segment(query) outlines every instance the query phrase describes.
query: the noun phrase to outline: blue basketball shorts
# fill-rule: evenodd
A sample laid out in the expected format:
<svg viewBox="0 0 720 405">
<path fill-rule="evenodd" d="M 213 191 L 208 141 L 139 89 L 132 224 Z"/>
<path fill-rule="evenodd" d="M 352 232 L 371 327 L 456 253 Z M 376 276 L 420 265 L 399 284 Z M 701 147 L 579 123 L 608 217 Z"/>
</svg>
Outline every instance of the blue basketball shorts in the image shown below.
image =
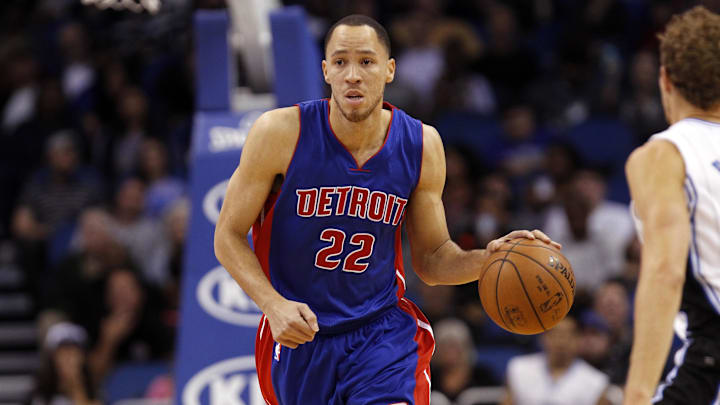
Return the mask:
<svg viewBox="0 0 720 405">
<path fill-rule="evenodd" d="M 352 405 L 411 405 L 430 404 L 430 361 L 434 348 L 434 340 L 429 323 L 417 306 L 405 298 L 401 298 L 397 306 L 389 309 L 379 317 L 356 329 L 340 334 L 317 334 L 313 340 L 294 349 L 284 347 L 273 341 L 268 322 L 264 315 L 261 319 L 256 339 L 256 364 L 262 395 L 269 405 L 313 404 Z"/>
</svg>

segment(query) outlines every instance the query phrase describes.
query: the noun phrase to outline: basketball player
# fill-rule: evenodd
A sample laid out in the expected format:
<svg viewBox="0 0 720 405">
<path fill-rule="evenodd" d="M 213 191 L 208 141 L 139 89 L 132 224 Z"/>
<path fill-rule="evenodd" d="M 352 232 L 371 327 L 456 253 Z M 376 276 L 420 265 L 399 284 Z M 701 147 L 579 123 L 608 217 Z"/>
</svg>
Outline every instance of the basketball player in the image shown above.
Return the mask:
<svg viewBox="0 0 720 405">
<path fill-rule="evenodd" d="M 666 118 L 671 126 L 665 131 L 655 135 L 644 145 L 632 153 L 626 166 L 633 203 L 633 210 L 643 242 L 640 277 L 636 295 L 634 340 L 624 402 L 628 405 L 670 404 L 716 405 L 720 381 L 720 16 L 702 7 L 696 7 L 691 10 L 673 17 L 660 39 L 661 68 L 659 82 Z M 656 390 L 672 341 L 673 318 L 676 332 L 685 342 L 675 357 L 675 367 Z"/>
<path fill-rule="evenodd" d="M 401 252 L 401 224 L 406 220 L 415 272 L 428 284 L 461 284 L 477 280 L 488 252 L 498 248 L 503 239 L 492 241 L 486 250 L 463 251 L 449 239 L 441 197 L 445 176 L 444 152 L 438 132 L 383 101 L 384 86 L 393 80 L 395 69 L 387 33 L 377 22 L 365 16 L 348 16 L 329 29 L 322 66 L 325 81 L 331 86 L 331 98 L 266 112 L 256 121 L 247 139 L 239 165 L 229 184 L 215 234 L 215 253 L 222 264 L 263 311 L 256 342 L 256 364 L 263 396 L 269 404 L 428 404 L 430 389 L 429 362 L 435 345 L 428 321 L 415 305 L 403 297 L 405 285 Z M 552 243 L 541 231 L 515 231 L 502 239 L 525 237 Z M 246 234 L 252 224 L 255 253 L 247 245 Z"/>
</svg>

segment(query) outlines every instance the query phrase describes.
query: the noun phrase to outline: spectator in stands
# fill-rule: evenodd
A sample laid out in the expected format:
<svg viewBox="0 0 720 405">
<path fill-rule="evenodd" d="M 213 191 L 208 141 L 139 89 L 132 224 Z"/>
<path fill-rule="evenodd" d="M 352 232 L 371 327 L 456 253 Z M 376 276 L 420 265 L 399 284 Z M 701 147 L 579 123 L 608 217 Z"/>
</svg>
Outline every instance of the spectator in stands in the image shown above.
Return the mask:
<svg viewBox="0 0 720 405">
<path fill-rule="evenodd" d="M 15 177 L 18 182 L 24 180 L 40 167 L 47 156 L 46 149 L 47 142 L 54 134 L 73 128 L 73 120 L 68 108 L 59 80 L 49 76 L 37 82 L 34 88 L 37 94 L 34 100 L 33 115 L 19 125 L 1 141 L 7 154 L 3 160 L 7 165 L 7 173 Z"/>
<path fill-rule="evenodd" d="M 436 343 L 436 350 L 432 360 L 433 371 L 432 376 L 432 402 L 440 404 L 457 401 L 460 397 L 468 395 L 468 389 L 473 387 L 497 385 L 499 382 L 494 379 L 489 371 L 477 365 L 474 344 L 468 327 L 463 321 L 453 318 L 447 318 L 436 323 L 434 328 Z"/>
<path fill-rule="evenodd" d="M 30 51 L 28 44 L 19 37 L 9 39 L 3 43 L 2 55 L 3 89 L 3 98 L 0 113 L 0 129 L 7 134 L 12 133 L 18 126 L 32 118 L 35 113 L 37 93 L 38 66 Z"/>
<path fill-rule="evenodd" d="M 543 405 L 551 403 L 555 405 L 591 405 L 610 404 L 607 398 L 609 383 L 608 377 L 585 362 L 578 357 L 580 338 L 578 322 L 571 314 L 541 336 L 543 353 L 519 356 L 511 360 L 508 366 L 506 396 L 501 405 Z"/>
<path fill-rule="evenodd" d="M 507 178 L 499 174 L 491 174 L 482 178 L 478 187 L 477 197 L 475 201 L 475 210 L 474 227 L 477 246 L 484 246 L 492 240 L 504 234 L 507 229 L 510 218 L 509 207 L 510 209 L 511 191 Z"/>
<path fill-rule="evenodd" d="M 92 333 L 93 325 L 102 310 L 102 291 L 101 284 L 108 271 L 112 268 L 128 264 L 129 258 L 127 252 L 113 237 L 110 216 L 104 210 L 97 208 L 88 208 L 81 214 L 77 230 L 68 255 L 62 259 L 50 277 L 45 281 L 43 298 L 41 305 L 45 312 L 60 312 Z"/>
<path fill-rule="evenodd" d="M 606 321 L 592 309 L 588 309 L 583 312 L 582 316 L 581 341 L 579 353 L 580 357 L 594 367 L 603 371 L 611 349 L 611 336 L 610 329 Z"/>
<path fill-rule="evenodd" d="M 99 182 L 94 172 L 81 167 L 73 132 L 62 131 L 53 135 L 47 142 L 46 151 L 47 155 L 47 167 L 39 170 L 25 187 L 19 199 L 19 203 L 13 215 L 12 227 L 15 238 L 19 243 L 21 264 L 33 281 L 45 270 L 45 242 L 53 237 L 60 226 L 73 223 L 83 209 L 99 201 L 101 195 Z"/>
<path fill-rule="evenodd" d="M 138 167 L 141 148 L 143 141 L 147 135 L 148 103 L 145 95 L 142 90 L 136 87 L 126 87 L 120 91 L 117 97 L 118 106 L 118 110 L 117 114 L 121 121 L 120 122 L 119 135 L 112 146 L 112 152 L 113 172 L 116 179 L 121 179 L 134 173 Z"/>
<path fill-rule="evenodd" d="M 624 260 L 624 249 L 634 235 L 634 228 L 627 206 L 605 200 L 605 182 L 600 174 L 591 170 L 583 170 L 576 173 L 563 193 L 563 206 L 551 208 L 543 229 L 563 244 L 563 252 L 573 265 L 578 288 L 582 290 L 593 291 L 606 279 L 621 272 Z"/>
<path fill-rule="evenodd" d="M 613 278 L 606 281 L 597 289 L 594 299 L 594 310 L 608 326 L 610 339 L 608 353 L 598 365 L 600 369 L 606 373 L 614 384 L 624 384 L 629 364 L 633 334 L 631 318 L 631 305 L 628 292 L 621 278 Z"/>
<path fill-rule="evenodd" d="M 167 210 L 163 218 L 164 230 L 166 234 L 166 239 L 168 243 L 167 250 L 169 259 L 168 266 L 168 280 L 163 286 L 163 291 L 165 295 L 168 307 L 172 310 L 176 310 L 179 308 L 180 288 L 180 281 L 182 270 L 187 232 L 190 216 L 190 204 L 187 199 L 181 198 L 173 203 Z"/>
<path fill-rule="evenodd" d="M 63 404 L 86 405 L 99 405 L 96 384 L 90 373 L 85 349 L 87 338 L 85 330 L 79 326 L 71 323 L 64 322 L 56 324 L 49 328 L 44 343 L 42 355 L 42 365 L 37 374 L 35 388 L 28 403 L 30 405 L 58 405 Z"/>
<path fill-rule="evenodd" d="M 55 230 L 57 226 L 65 221 L 73 221 L 83 208 L 99 201 L 97 177 L 91 172 L 84 170 L 80 165 L 77 147 L 74 133 L 67 131 L 62 131 L 54 134 L 48 141 L 46 146 L 47 162 L 47 167 L 36 173 L 21 195 L 19 205 L 14 215 L 13 227 L 17 238 L 23 240 L 43 240 Z"/>
<path fill-rule="evenodd" d="M 640 260 L 642 247 L 639 240 L 636 235 L 628 244 L 625 250 L 625 258 L 623 270 L 620 276 L 623 281 L 625 286 L 631 297 L 631 301 L 632 303 L 639 275 L 640 267 Z"/>
<path fill-rule="evenodd" d="M 472 224 L 473 213 L 471 209 L 472 201 L 472 187 L 470 181 L 470 170 L 467 159 L 456 148 L 447 148 L 446 153 L 447 179 L 445 188 L 443 192 L 443 203 L 446 208 L 446 218 L 448 225 L 448 229 L 453 240 L 456 240 L 461 247 L 468 249 L 474 248 L 477 245 L 473 235 Z"/>
<path fill-rule="evenodd" d="M 504 105 L 522 96 L 531 82 L 537 77 L 538 69 L 536 59 L 530 50 L 526 47 L 522 37 L 515 12 L 512 8 L 499 2 L 489 2 L 486 11 L 486 25 L 488 30 L 489 38 L 487 49 L 479 61 L 478 70 L 488 78 L 493 86 L 499 103 Z"/>
<path fill-rule="evenodd" d="M 143 280 L 160 286 L 167 281 L 168 252 L 163 247 L 167 244 L 165 235 L 159 222 L 145 215 L 146 188 L 144 183 L 138 178 L 131 177 L 124 180 L 119 186 L 115 196 L 114 206 L 111 215 L 112 220 L 111 224 L 112 232 L 117 241 L 127 248 L 132 260 L 141 268 Z"/>
<path fill-rule="evenodd" d="M 455 315 L 455 305 L 457 290 L 452 286 L 444 286 L 440 285 L 431 287 L 426 284 L 421 282 L 412 285 L 418 290 L 416 292 L 419 296 L 419 300 L 422 304 L 424 313 L 432 324 L 433 323 L 445 318 L 450 317 Z"/>
<path fill-rule="evenodd" d="M 522 201 L 519 209 L 514 212 L 509 227 L 515 229 L 538 228 L 546 222 L 549 208 L 556 197 L 556 187 L 551 178 L 545 174 L 540 174 L 532 177 L 529 181 L 525 183 L 521 193 Z"/>
<path fill-rule="evenodd" d="M 399 66 L 406 66 L 402 71 L 398 71 L 396 78 L 397 85 L 409 87 L 415 95 L 418 105 L 413 106 L 417 110 L 411 112 L 421 117 L 428 117 L 433 108 L 433 97 L 436 84 L 441 77 L 445 69 L 445 56 L 442 49 L 449 41 L 459 41 L 470 55 L 477 55 L 482 47 L 481 42 L 472 27 L 465 21 L 448 17 L 442 14 L 442 2 L 435 0 L 423 0 L 414 3 L 412 8 L 392 22 L 389 30 L 394 42 L 399 50 L 396 56 Z"/>
<path fill-rule="evenodd" d="M 479 47 L 474 47 L 472 42 L 464 41 L 459 38 L 454 38 L 447 41 L 443 46 L 444 62 L 444 70 L 434 86 L 434 117 L 440 117 L 444 112 L 453 111 L 459 111 L 470 112 L 483 115 L 489 115 L 495 112 L 496 102 L 490 82 L 482 75 L 471 70 L 472 63 L 479 57 Z"/>
<path fill-rule="evenodd" d="M 122 128 L 122 118 L 117 105 L 118 101 L 122 99 L 123 93 L 126 89 L 130 87 L 130 77 L 122 59 L 115 57 L 108 60 L 101 66 L 99 78 L 97 85 L 97 99 L 95 109 L 100 121 L 118 130 Z"/>
<path fill-rule="evenodd" d="M 621 104 L 620 114 L 624 121 L 635 130 L 635 143 L 640 144 L 644 143 L 652 134 L 660 132 L 666 128 L 667 124 L 663 111 L 656 76 L 659 67 L 657 57 L 649 51 L 641 51 L 634 55 L 630 68 L 629 77 L 630 84 L 628 93 Z"/>
<path fill-rule="evenodd" d="M 503 136 L 496 148 L 497 160 L 497 167 L 502 170 L 511 178 L 522 178 L 537 171 L 542 167 L 546 145 L 550 138 L 550 133 L 539 126 L 534 111 L 529 104 L 517 103 L 505 109 L 503 113 Z"/>
<path fill-rule="evenodd" d="M 95 69 L 91 61 L 90 46 L 88 43 L 90 37 L 84 28 L 83 25 L 77 22 L 70 22 L 61 28 L 59 34 L 59 44 L 63 59 L 62 78 L 62 86 L 66 97 L 77 108 L 82 108 L 87 106 L 80 106 L 83 102 L 82 98 L 87 97 L 91 87 L 94 83 L 96 75 Z"/>
<path fill-rule="evenodd" d="M 89 354 L 89 363 L 94 376 L 101 380 L 107 376 L 117 364 L 127 362 L 141 362 L 153 360 L 168 360 L 168 356 L 172 354 L 174 339 L 174 334 L 161 315 L 161 309 L 152 290 L 143 285 L 137 273 L 128 268 L 120 267 L 111 271 L 105 279 L 103 285 L 105 310 L 97 325 L 98 329 L 97 339 Z"/>
<path fill-rule="evenodd" d="M 145 213 L 152 218 L 158 218 L 162 216 L 165 210 L 184 194 L 185 190 L 184 184 L 181 180 L 171 176 L 169 172 L 168 163 L 167 149 L 163 143 L 156 139 L 148 138 L 143 143 L 140 158 L 140 171 L 141 177 L 145 180 L 147 187 L 145 198 Z"/>
<path fill-rule="evenodd" d="M 556 190 L 556 196 L 560 197 L 563 189 L 567 186 L 574 175 L 580 164 L 580 159 L 576 150 L 570 145 L 566 143 L 553 143 L 546 148 L 544 163 L 544 170 L 547 174 L 552 182 L 553 186 Z"/>
</svg>

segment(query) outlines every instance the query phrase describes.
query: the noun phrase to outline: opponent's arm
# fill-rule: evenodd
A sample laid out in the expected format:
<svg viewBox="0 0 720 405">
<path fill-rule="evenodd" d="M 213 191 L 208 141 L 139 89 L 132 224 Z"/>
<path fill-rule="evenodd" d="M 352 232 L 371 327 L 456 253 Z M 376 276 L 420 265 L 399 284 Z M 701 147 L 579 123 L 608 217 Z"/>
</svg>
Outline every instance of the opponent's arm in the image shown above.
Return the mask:
<svg viewBox="0 0 720 405">
<path fill-rule="evenodd" d="M 264 273 L 256 256 L 249 246 L 246 236 L 250 228 L 257 218 L 270 192 L 276 175 L 284 175 L 295 148 L 299 130 L 299 120 L 296 106 L 267 112 L 257 119 L 249 133 L 243 149 L 239 165 L 230 179 L 216 228 L 214 242 L 215 253 L 219 261 L 268 318 L 273 336 L 278 343 L 294 348 L 299 344 L 312 340 L 318 329 L 316 316 L 306 304 L 287 300 L 274 289 Z"/>
<path fill-rule="evenodd" d="M 538 238 L 550 244 L 550 239 L 540 231 L 515 231 L 488 244 L 487 249 L 464 251 L 450 239 L 442 201 L 442 195 L 446 172 L 444 151 L 439 134 L 432 126 L 423 125 L 423 160 L 419 182 L 410 198 L 407 217 L 407 230 L 410 242 L 413 267 L 420 278 L 429 285 L 445 284 L 450 285 L 464 284 L 478 279 L 483 264 L 489 253 L 500 247 L 504 240 L 522 237 L 533 239 Z"/>
<path fill-rule="evenodd" d="M 682 293 L 690 239 L 690 221 L 683 189 L 685 174 L 683 159 L 675 147 L 668 141 L 653 141 L 633 152 L 625 166 L 631 193 L 635 206 L 635 213 L 643 223 L 642 237 L 643 241 L 640 276 L 635 301 L 635 315 L 634 338 L 624 398 L 624 404 L 649 405 L 668 355 L 673 335 L 673 320 L 679 309 Z"/>
</svg>

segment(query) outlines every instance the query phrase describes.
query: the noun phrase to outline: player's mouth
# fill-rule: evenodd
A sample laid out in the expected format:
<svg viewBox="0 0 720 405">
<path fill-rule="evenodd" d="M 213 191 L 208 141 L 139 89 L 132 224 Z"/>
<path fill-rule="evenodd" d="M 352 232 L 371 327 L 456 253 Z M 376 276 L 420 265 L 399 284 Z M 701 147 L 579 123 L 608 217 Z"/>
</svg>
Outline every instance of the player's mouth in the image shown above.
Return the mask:
<svg viewBox="0 0 720 405">
<path fill-rule="evenodd" d="M 346 101 L 351 105 L 359 105 L 364 101 L 364 97 L 360 91 L 355 90 L 351 90 L 347 92 L 344 94 Z"/>
</svg>

